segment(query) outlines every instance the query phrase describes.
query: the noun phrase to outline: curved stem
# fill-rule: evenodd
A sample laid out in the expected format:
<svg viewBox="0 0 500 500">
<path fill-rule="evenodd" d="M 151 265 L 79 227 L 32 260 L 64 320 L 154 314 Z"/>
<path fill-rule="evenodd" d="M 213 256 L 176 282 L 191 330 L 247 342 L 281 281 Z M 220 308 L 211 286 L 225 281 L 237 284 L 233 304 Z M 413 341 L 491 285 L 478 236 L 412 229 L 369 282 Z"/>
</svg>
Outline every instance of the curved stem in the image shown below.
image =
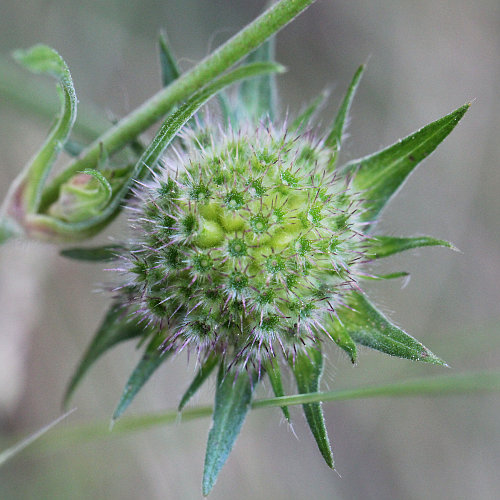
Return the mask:
<svg viewBox="0 0 500 500">
<path fill-rule="evenodd" d="M 221 74 L 251 52 L 271 36 L 282 28 L 315 0 L 281 0 L 266 11 L 245 28 L 194 67 L 153 96 L 142 105 L 111 128 L 95 141 L 82 153 L 82 157 L 71 164 L 47 187 L 42 199 L 41 210 L 45 210 L 57 197 L 60 185 L 73 176 L 76 172 L 95 167 L 102 147 L 110 154 L 116 152 L 152 125 L 168 112 L 175 104 L 185 99 L 215 77 Z"/>
</svg>

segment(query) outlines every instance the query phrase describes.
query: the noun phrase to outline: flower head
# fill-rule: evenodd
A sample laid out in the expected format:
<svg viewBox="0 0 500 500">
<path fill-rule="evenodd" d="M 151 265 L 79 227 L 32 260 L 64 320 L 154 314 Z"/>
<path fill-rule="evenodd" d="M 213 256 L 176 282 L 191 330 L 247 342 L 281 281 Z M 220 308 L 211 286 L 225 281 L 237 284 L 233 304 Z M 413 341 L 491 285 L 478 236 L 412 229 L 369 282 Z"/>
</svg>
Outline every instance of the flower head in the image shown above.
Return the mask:
<svg viewBox="0 0 500 500">
<path fill-rule="evenodd" d="M 469 107 L 465 105 L 383 150 L 339 167 L 337 162 L 349 107 L 362 73 L 362 68 L 357 72 L 328 134 L 320 135 L 309 122 L 314 106 L 287 127 L 255 114 L 256 104 L 225 118 L 234 125 L 225 127 L 207 120 L 180 133 L 175 148 L 171 148 L 160 169 L 141 159 L 135 169 L 143 171 L 142 160 L 153 171 L 153 180 L 139 183 L 130 205 L 130 240 L 117 251 L 123 280 L 114 290 L 115 300 L 70 385 L 68 397 L 88 367 L 105 350 L 120 341 L 139 336 L 149 340 L 146 351 L 129 379 L 113 418 L 118 418 L 158 366 L 173 354 L 183 350 L 196 353 L 200 369 L 179 404 L 180 411 L 217 365 L 219 369 L 213 423 L 209 434 L 203 482 L 203 494 L 210 492 L 239 432 L 258 382 L 267 375 L 276 396 L 284 395 L 280 370 L 288 365 L 294 375 L 299 393 L 318 392 L 323 369 L 322 343 L 330 339 L 346 352 L 353 363 L 357 360 L 357 343 L 391 355 L 434 364 L 445 364 L 425 346 L 390 322 L 367 298 L 362 290 L 364 279 L 388 279 L 407 275 L 403 271 L 377 277 L 367 267 L 370 262 L 411 248 L 434 245 L 453 247 L 448 242 L 425 236 L 415 238 L 372 235 L 380 213 L 418 163 L 428 156 L 448 135 Z M 320 451 L 329 467 L 335 466 L 320 403 L 303 404 L 304 412 Z M 195 96 L 170 118 L 174 128 L 187 121 L 201 98 Z M 147 160 L 169 136 L 168 120 L 143 156 Z M 269 98 L 270 77 L 263 77 L 268 84 L 253 88 L 256 100 Z M 287 419 L 291 418 L 286 407 L 282 410 Z M 102 248 L 94 255 L 103 256 Z"/>
<path fill-rule="evenodd" d="M 351 187 L 351 177 L 331 170 L 329 164 L 334 151 L 313 133 L 291 134 L 282 126 L 248 124 L 237 131 L 226 131 L 210 124 L 204 126 L 202 140 L 195 129 L 182 133 L 182 147 L 165 159 L 164 166 L 154 183 L 139 190 L 139 201 L 134 204 L 132 241 L 122 256 L 127 260 L 126 302 L 147 322 L 155 325 L 164 335 L 163 349 L 179 350 L 186 348 L 196 351 L 203 360 L 213 352 L 225 358 L 226 364 L 260 364 L 263 359 L 273 358 L 279 349 L 288 357 L 328 336 L 325 320 L 335 317 L 337 307 L 343 305 L 345 293 L 358 288 L 358 270 L 367 257 L 364 247 L 361 195 Z"/>
</svg>

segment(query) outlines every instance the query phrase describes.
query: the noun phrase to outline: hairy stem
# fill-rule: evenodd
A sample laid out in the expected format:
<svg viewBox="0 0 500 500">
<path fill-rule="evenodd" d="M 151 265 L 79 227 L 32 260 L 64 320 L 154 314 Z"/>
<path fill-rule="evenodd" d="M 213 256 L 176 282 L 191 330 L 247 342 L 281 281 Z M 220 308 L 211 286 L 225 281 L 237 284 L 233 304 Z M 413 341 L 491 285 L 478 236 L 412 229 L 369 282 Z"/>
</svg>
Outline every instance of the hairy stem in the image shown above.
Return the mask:
<svg viewBox="0 0 500 500">
<path fill-rule="evenodd" d="M 266 11 L 245 28 L 190 70 L 182 75 L 168 86 L 161 90 L 97 139 L 83 152 L 81 157 L 68 166 L 46 189 L 42 199 L 41 208 L 42 212 L 57 198 L 60 185 L 73 176 L 76 172 L 96 167 L 102 146 L 110 154 L 119 150 L 151 126 L 169 111 L 173 106 L 186 98 L 247 55 L 288 23 L 316 0 L 282 0 Z"/>
</svg>

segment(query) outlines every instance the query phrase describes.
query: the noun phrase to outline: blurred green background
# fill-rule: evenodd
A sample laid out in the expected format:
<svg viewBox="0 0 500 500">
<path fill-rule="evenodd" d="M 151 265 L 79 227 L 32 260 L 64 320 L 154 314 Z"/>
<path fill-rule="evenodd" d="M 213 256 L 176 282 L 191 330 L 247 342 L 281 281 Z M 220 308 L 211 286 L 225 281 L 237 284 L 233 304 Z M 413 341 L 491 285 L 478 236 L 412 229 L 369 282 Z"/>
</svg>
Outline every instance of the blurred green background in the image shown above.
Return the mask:
<svg viewBox="0 0 500 500">
<path fill-rule="evenodd" d="M 324 384 L 325 389 L 354 387 L 471 370 L 496 369 L 500 363 L 499 309 L 500 257 L 500 98 L 500 3 L 496 0 L 420 0 L 320 0 L 278 37 L 277 59 L 290 69 L 279 80 L 282 113 L 294 113 L 326 87 L 333 95 L 321 118 L 327 124 L 359 63 L 370 61 L 352 110 L 352 119 L 343 157 L 346 161 L 379 149 L 472 99 L 475 103 L 455 131 L 417 171 L 385 212 L 379 230 L 396 236 L 427 234 L 452 241 L 463 253 L 431 248 L 405 254 L 381 263 L 377 270 L 408 270 L 413 276 L 406 288 L 395 282 L 370 285 L 370 297 L 397 323 L 450 363 L 450 370 L 388 358 L 365 349 L 354 369 L 337 349 L 330 349 Z M 340 477 L 324 465 L 299 410 L 293 410 L 295 436 L 275 409 L 252 411 L 210 499 L 496 499 L 500 490 L 499 464 L 500 450 L 500 398 L 493 394 L 426 398 L 380 399 L 325 404 L 324 410 Z M 267 2 L 247 0 L 119 0 L 66 2 L 62 0 L 0 0 L 0 56 L 6 59 L 11 50 L 41 42 L 55 47 L 70 65 L 82 111 L 95 105 L 111 118 L 125 115 L 160 87 L 155 36 L 165 27 L 183 69 L 187 69 L 256 16 Z M 73 263 L 58 256 L 58 248 L 32 242 L 14 242 L 0 248 L 0 444 L 4 447 L 59 415 L 63 389 L 109 302 L 96 289 L 110 277 L 100 266 Z M 0 499 L 199 499 L 208 418 L 111 440 L 92 442 L 51 453 L 24 453 L 0 469 Z M 110 417 L 128 375 L 139 356 L 131 343 L 116 348 L 98 363 L 77 392 L 73 402 L 79 409 L 61 426 Z M 0 94 L 0 199 L 4 196 L 11 180 L 44 140 L 49 122 L 17 108 Z M 160 368 L 128 412 L 137 414 L 175 407 L 195 368 L 182 356 Z M 212 401 L 214 381 L 196 398 L 199 403 Z M 21 72 L 30 82 L 44 87 L 46 80 Z M 118 223 L 96 241 L 120 233 Z"/>
</svg>

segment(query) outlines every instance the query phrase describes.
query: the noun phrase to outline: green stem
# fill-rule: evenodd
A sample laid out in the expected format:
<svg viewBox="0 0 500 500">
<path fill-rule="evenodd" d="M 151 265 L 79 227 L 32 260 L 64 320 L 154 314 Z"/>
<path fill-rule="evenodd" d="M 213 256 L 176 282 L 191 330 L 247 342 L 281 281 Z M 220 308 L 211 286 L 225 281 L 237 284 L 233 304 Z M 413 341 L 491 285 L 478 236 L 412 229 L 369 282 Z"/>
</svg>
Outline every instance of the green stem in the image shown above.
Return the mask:
<svg viewBox="0 0 500 500">
<path fill-rule="evenodd" d="M 95 168 L 100 154 L 101 144 L 109 154 L 116 152 L 147 129 L 167 113 L 176 104 L 185 99 L 208 82 L 228 69 L 251 52 L 271 36 L 292 20 L 316 0 L 281 0 L 266 11 L 245 28 L 190 70 L 153 96 L 138 108 L 111 128 L 95 141 L 82 153 L 82 157 L 71 164 L 47 187 L 42 199 L 41 210 L 45 210 L 57 198 L 60 185 L 65 182 L 77 172 L 91 168 Z"/>
<path fill-rule="evenodd" d="M 251 405 L 251 409 L 274 407 L 279 407 L 322 402 L 361 399 L 375 397 L 438 396 L 467 393 L 494 392 L 500 391 L 500 372 L 479 372 L 429 378 L 423 378 L 386 385 L 347 390 L 320 392 L 256 400 Z M 181 421 L 185 422 L 209 416 L 213 413 L 213 406 L 199 406 L 186 409 L 180 413 L 176 410 L 153 414 L 130 417 L 124 417 L 114 424 L 112 433 L 107 423 L 95 423 L 79 425 L 72 428 L 61 429 L 56 433 L 49 434 L 41 438 L 35 446 L 39 450 L 43 450 L 67 447 L 74 443 L 83 442 L 91 440 L 111 438 L 149 429 L 157 426 L 171 424 Z"/>
<path fill-rule="evenodd" d="M 52 87 L 37 79 L 25 76 L 26 71 L 18 68 L 13 63 L 9 63 L 0 56 L 0 94 L 2 98 L 2 103 L 27 113 L 31 116 L 36 115 L 45 120 L 53 121 L 54 116 L 57 112 L 58 104 L 54 96 L 54 91 Z M 73 133 L 82 139 L 90 141 L 106 131 L 112 125 L 102 111 L 87 103 L 79 109 L 77 119 L 73 128 Z"/>
</svg>

